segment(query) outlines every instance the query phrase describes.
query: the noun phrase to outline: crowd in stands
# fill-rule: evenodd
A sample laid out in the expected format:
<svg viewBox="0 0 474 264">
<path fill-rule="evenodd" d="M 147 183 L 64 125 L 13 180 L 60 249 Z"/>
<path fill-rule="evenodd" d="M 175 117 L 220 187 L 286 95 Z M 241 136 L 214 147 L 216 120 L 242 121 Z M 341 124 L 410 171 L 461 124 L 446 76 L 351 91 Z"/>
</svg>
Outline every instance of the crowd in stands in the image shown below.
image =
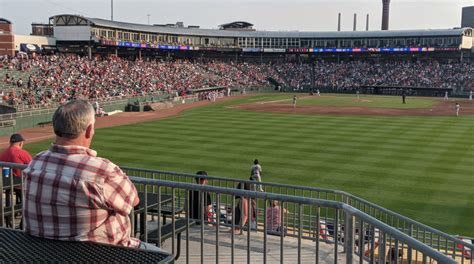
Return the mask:
<svg viewBox="0 0 474 264">
<path fill-rule="evenodd" d="M 413 87 L 446 88 L 462 88 L 466 90 L 474 89 L 474 65 L 466 63 L 440 63 L 436 61 L 402 62 L 395 61 L 385 62 L 376 62 L 353 61 L 340 63 L 330 62 L 316 62 L 314 66 L 314 78 L 316 87 L 320 87 L 338 89 L 352 89 L 367 85 L 390 86 Z M 288 63 L 275 66 L 279 73 L 286 77 L 286 86 L 293 87 L 311 85 L 311 77 L 312 65 L 308 64 L 303 64 L 297 65 Z"/>
<path fill-rule="evenodd" d="M 263 86 L 268 85 L 265 72 L 257 73 L 242 66 L 246 64 L 237 64 L 220 62 L 198 63 L 186 60 L 166 61 L 150 61 L 138 60 L 134 61 L 118 58 L 98 59 L 91 59 L 72 55 L 68 56 L 55 56 L 39 56 L 27 59 L 19 58 L 10 58 L 0 61 L 0 67 L 21 72 L 30 72 L 28 80 L 16 79 L 6 72 L 1 80 L 4 84 L 16 88 L 4 90 L 3 101 L 15 106 L 23 104 L 45 106 L 59 104 L 75 99 L 107 100 L 116 97 L 130 97 L 161 93 L 176 94 L 181 95 L 190 90 L 216 86 L 235 87 Z"/>
<path fill-rule="evenodd" d="M 106 100 L 116 97 L 129 97 L 163 93 L 174 94 L 188 94 L 190 90 L 216 86 L 231 87 L 270 86 L 269 78 L 283 87 L 296 88 L 310 86 L 314 79 L 314 86 L 339 90 L 354 89 L 367 85 L 418 87 L 474 89 L 474 65 L 465 63 L 440 63 L 436 61 L 404 62 L 393 61 L 389 62 L 355 61 L 335 63 L 331 62 L 317 61 L 314 65 L 301 63 L 252 63 L 225 61 L 214 61 L 198 62 L 190 60 L 175 60 L 171 61 L 153 60 L 130 60 L 119 58 L 97 58 L 91 59 L 74 55 L 54 55 L 50 56 L 37 56 L 33 58 L 4 58 L 0 60 L 0 69 L 9 69 L 10 71 L 1 71 L 0 84 L 2 86 L 3 102 L 15 106 L 21 105 L 46 107 L 58 105 L 73 99 Z M 11 72 L 21 72 L 15 79 Z"/>
</svg>

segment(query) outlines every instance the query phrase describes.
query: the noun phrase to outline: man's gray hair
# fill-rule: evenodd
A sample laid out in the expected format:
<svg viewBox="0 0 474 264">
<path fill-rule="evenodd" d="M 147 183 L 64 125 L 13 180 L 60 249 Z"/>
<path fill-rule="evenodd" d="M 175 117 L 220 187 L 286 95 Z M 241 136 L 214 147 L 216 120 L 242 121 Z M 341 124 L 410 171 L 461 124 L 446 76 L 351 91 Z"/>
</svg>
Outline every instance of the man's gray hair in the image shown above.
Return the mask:
<svg viewBox="0 0 474 264">
<path fill-rule="evenodd" d="M 66 104 L 59 107 L 55 112 L 53 116 L 53 123 L 54 131 L 57 136 L 72 139 L 78 138 L 81 133 L 85 132 L 88 126 L 93 122 L 94 122 L 95 114 L 94 110 L 91 104 L 84 100 L 74 100 L 76 101 L 71 101 Z"/>
</svg>

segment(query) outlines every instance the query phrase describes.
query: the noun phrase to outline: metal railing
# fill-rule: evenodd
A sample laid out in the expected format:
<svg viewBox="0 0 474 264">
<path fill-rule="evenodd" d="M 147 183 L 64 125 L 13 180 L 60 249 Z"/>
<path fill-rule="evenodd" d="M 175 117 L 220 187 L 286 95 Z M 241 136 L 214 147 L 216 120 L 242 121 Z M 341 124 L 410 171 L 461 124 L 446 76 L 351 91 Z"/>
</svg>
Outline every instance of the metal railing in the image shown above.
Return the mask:
<svg viewBox="0 0 474 264">
<path fill-rule="evenodd" d="M 40 109 L 32 110 L 21 112 L 5 114 L 1 114 L 0 116 L 0 120 L 10 120 L 18 118 L 26 117 L 41 116 L 39 115 L 52 114 L 57 109 L 55 108 L 43 108 L 45 109 Z"/>
<path fill-rule="evenodd" d="M 329 210 L 334 216 L 332 239 L 326 242 L 332 242 L 332 249 L 333 257 L 331 262 L 336 263 L 342 259 L 347 263 L 353 263 L 356 255 L 360 263 L 368 261 L 373 263 L 377 260 L 381 263 L 385 263 L 386 259 L 385 250 L 406 251 L 409 256 L 409 264 L 414 261 L 413 255 L 419 255 L 423 263 L 436 261 L 438 263 L 456 263 L 454 260 L 396 229 L 346 204 L 340 202 L 253 191 L 176 182 L 150 179 L 135 177 L 131 177 L 133 182 L 146 190 L 151 187 L 157 188 L 157 194 L 170 191 L 175 198 L 177 192 L 184 191 L 185 200 L 189 199 L 189 191 L 197 191 L 201 194 L 208 193 L 215 197 L 216 207 L 219 208 L 223 200 L 231 199 L 233 211 L 235 211 L 235 197 L 245 197 L 256 204 L 264 204 L 263 209 L 265 219 L 268 210 L 267 201 L 279 201 L 282 208 L 289 205 L 294 205 L 297 209 L 297 222 L 295 226 L 285 222 L 284 210 L 280 210 L 282 222 L 288 228 L 292 228 L 297 235 L 296 240 L 297 247 L 296 259 L 288 259 L 285 253 L 287 239 L 284 233 L 284 228 L 280 228 L 279 235 L 280 262 L 290 261 L 300 263 L 302 262 L 302 251 L 311 248 L 317 264 L 320 260 L 319 256 L 321 239 L 319 231 L 321 214 L 316 214 L 316 221 L 311 221 L 314 229 L 307 229 L 303 222 L 308 220 L 305 216 L 305 211 L 312 209 L 318 212 L 322 210 Z M 251 254 L 251 246 L 257 246 L 260 241 L 251 237 L 257 237 L 258 232 L 263 232 L 262 253 L 263 263 L 268 262 L 267 245 L 269 230 L 268 221 L 264 221 L 262 227 L 253 231 L 245 231 L 247 238 L 245 242 L 247 257 L 247 263 L 251 263 L 255 256 Z M 219 215 L 219 220 L 209 221 L 213 225 L 210 229 L 214 231 L 215 247 L 214 255 L 217 263 L 219 258 L 221 234 L 220 227 L 222 220 Z M 247 221 L 244 226 L 237 226 L 248 230 L 252 230 L 251 221 Z M 234 249 L 237 245 L 232 231 L 230 248 Z M 248 216 L 252 214 L 252 203 L 248 202 Z M 189 219 L 190 207 L 185 209 L 185 219 Z M 236 254 L 231 250 L 231 257 L 232 263 Z M 200 244 L 205 244 L 201 231 Z M 396 263 L 400 263 L 401 259 L 397 255 L 395 259 Z M 236 226 L 233 221 L 229 227 L 233 230 Z M 201 214 L 201 221 L 205 224 L 204 214 Z M 204 263 L 203 252 L 201 252 L 201 263 Z M 315 244 L 303 243 L 303 239 Z M 187 243 L 186 253 L 190 250 Z M 160 220 L 157 220 L 157 225 L 160 226 Z M 174 223 L 176 216 L 172 215 Z M 187 239 L 189 236 L 189 230 L 187 230 Z M 369 231 L 367 236 L 365 230 Z M 240 203 L 244 203 L 241 198 Z M 205 225 L 201 225 L 202 230 Z"/>
<path fill-rule="evenodd" d="M 373 203 L 346 192 L 329 189 L 300 186 L 263 182 L 261 184 L 266 193 L 279 194 L 341 202 L 354 208 L 398 230 L 432 248 L 442 253 L 463 261 L 467 256 L 466 252 L 474 252 L 474 245 L 468 243 L 459 238 L 448 234 Z M 167 180 L 177 182 L 193 182 L 196 175 L 192 174 L 171 172 L 166 171 L 121 167 L 129 175 L 152 179 Z M 234 188 L 239 183 L 248 183 L 252 185 L 253 181 L 211 176 L 198 176 L 208 179 L 209 185 L 230 188 Z M 326 209 L 321 212 L 327 221 L 333 221 L 332 216 Z M 305 213 L 307 218 L 315 218 L 315 212 L 311 210 Z M 296 212 L 297 208 L 295 204 L 288 206 L 291 212 Z M 293 221 L 293 226 L 298 222 L 298 217 L 290 217 L 289 221 Z M 297 235 L 296 232 L 290 234 L 291 235 Z M 465 225 L 472 225 L 469 222 Z"/>
<path fill-rule="evenodd" d="M 336 191 L 320 189 L 312 190 L 323 195 L 324 199 L 291 193 L 285 194 L 270 191 L 266 189 L 295 187 L 276 184 L 264 184 L 265 192 L 257 192 L 249 190 L 236 189 L 232 183 L 243 182 L 249 185 L 256 183 L 251 181 L 240 181 L 209 176 L 198 176 L 209 180 L 209 185 L 200 185 L 188 182 L 195 179 L 197 175 L 162 172 L 164 176 L 171 179 L 155 179 L 141 175 L 129 176 L 140 192 L 144 193 L 144 207 L 139 209 L 145 221 L 139 225 L 140 237 L 147 242 L 150 235 L 156 234 L 156 244 L 161 245 L 162 216 L 166 207 L 171 211 L 171 251 L 176 254 L 176 235 L 180 232 L 185 232 L 186 263 L 190 262 L 191 258 L 198 257 L 201 263 L 208 262 L 211 258 L 218 263 L 220 258 L 229 258 L 232 264 L 245 254 L 247 263 L 255 261 L 269 262 L 277 258 L 280 263 L 287 261 L 300 263 L 309 257 L 317 263 L 357 262 L 362 263 L 423 263 L 472 263 L 472 258 L 466 262 L 465 258 L 457 256 L 456 252 L 438 250 L 414 237 L 340 200 L 345 198 Z M 206 209 L 205 194 L 212 196 L 214 214 L 206 219 L 204 214 L 200 214 L 200 219 L 192 219 L 190 216 L 192 209 L 190 198 L 192 192 L 198 192 L 200 199 L 198 203 L 203 213 Z M 281 227 L 278 231 L 272 230 L 268 223 L 269 201 L 279 201 Z M 5 227 L 4 216 L 13 216 L 19 211 L 15 207 L 5 208 L 3 194 L 0 198 L 0 226 Z M 247 221 L 242 225 L 233 218 L 239 208 L 245 208 L 244 203 L 248 204 L 247 211 L 250 220 L 254 214 L 256 226 L 252 226 L 253 221 Z M 244 239 L 233 232 L 229 234 L 224 233 L 223 228 L 233 230 L 240 227 L 240 233 L 245 235 Z M 13 189 L 14 181 L 10 174 L 7 186 L 0 180 L 0 189 L 8 186 Z M 167 206 L 161 204 L 162 194 L 171 195 L 172 199 L 168 202 Z M 0 163 L 0 167 L 18 168 L 23 169 L 24 165 Z M 175 225 L 179 220 L 186 221 L 185 230 L 178 230 Z M 148 214 L 153 212 L 158 216 L 156 220 L 150 220 Z M 156 197 L 156 204 L 149 204 L 148 197 Z M 201 223 L 200 227 L 192 227 L 193 220 Z M 157 171 L 139 170 L 143 173 L 157 173 Z M 14 204 L 13 194 L 8 199 Z M 326 195 L 332 194 L 331 199 L 326 199 Z M 209 249 L 210 240 L 214 250 Z M 201 249 L 197 255 L 196 245 Z M 181 182 L 175 178 L 186 179 Z M 136 224 L 134 216 L 132 227 Z M 184 208 L 180 213 L 178 208 Z M 312 189 L 302 188 L 306 191 Z"/>
<path fill-rule="evenodd" d="M 55 110 L 62 104 L 55 102 L 53 102 L 46 106 L 36 105 L 18 105 L 14 106 L 10 105 L 9 106 L 15 109 L 17 114 L 19 114 L 25 112 L 32 112 L 42 110 L 51 110 L 51 109 Z M 117 104 L 126 103 L 128 102 L 128 97 L 122 96 L 113 96 L 115 97 L 107 98 L 100 98 L 99 100 L 95 99 L 89 99 L 90 103 L 99 102 L 101 106 L 105 106 Z"/>
<path fill-rule="evenodd" d="M 48 107 L 30 108 L 19 107 L 18 112 L 6 114 L 0 114 L 0 120 L 9 120 L 18 118 L 35 116 L 54 113 L 54 112 L 60 104 L 58 103 L 59 104 L 54 104 Z M 126 103 L 128 102 L 128 99 L 116 99 L 112 100 L 104 101 L 99 101 L 101 105 L 101 106 L 105 106 L 117 104 Z M 91 100 L 91 102 L 95 102 L 95 100 Z"/>
<path fill-rule="evenodd" d="M 0 120 L 0 128 L 10 127 L 14 127 L 16 124 L 16 120 L 14 119 L 12 120 Z"/>
<path fill-rule="evenodd" d="M 0 120 L 10 120 L 18 118 L 27 117 L 37 116 L 47 114 L 52 114 L 57 108 L 61 104 L 57 103 L 47 107 L 40 107 L 36 108 L 23 106 L 17 106 L 17 112 L 13 113 L 4 114 L 0 114 Z M 122 96 L 111 98 L 107 100 L 106 99 L 100 100 L 96 100 L 94 99 L 88 100 L 92 103 L 98 101 L 101 107 L 118 104 L 127 104 L 131 98 L 132 99 L 137 98 L 137 96 L 132 96 L 128 97 Z"/>
</svg>

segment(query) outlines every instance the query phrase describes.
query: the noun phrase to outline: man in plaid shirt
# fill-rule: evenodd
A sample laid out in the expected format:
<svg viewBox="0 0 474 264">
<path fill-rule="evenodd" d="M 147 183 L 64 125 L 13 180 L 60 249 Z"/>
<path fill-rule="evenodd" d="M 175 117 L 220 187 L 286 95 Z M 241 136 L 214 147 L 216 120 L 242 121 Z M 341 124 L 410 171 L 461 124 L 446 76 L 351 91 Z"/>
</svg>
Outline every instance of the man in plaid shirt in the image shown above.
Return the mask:
<svg viewBox="0 0 474 264">
<path fill-rule="evenodd" d="M 53 117 L 53 123 L 56 141 L 48 150 L 38 154 L 24 171 L 25 195 L 23 206 L 25 229 L 27 233 L 36 236 L 60 240 L 87 241 L 132 247 L 147 248 L 138 239 L 131 237 L 131 227 L 129 215 L 134 206 L 138 204 L 139 200 L 135 186 L 117 165 L 106 159 L 97 157 L 94 150 L 89 149 L 94 133 L 95 116 L 93 107 L 87 101 L 77 100 L 68 103 L 58 108 Z"/>
</svg>

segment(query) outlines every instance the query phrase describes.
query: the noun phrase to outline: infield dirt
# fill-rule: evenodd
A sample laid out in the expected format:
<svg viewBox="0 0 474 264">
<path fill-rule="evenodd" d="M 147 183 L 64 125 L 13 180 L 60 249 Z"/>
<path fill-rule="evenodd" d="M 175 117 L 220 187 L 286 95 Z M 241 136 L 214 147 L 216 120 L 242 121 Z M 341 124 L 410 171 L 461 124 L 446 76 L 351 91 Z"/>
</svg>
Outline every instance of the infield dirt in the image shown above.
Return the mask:
<svg viewBox="0 0 474 264">
<path fill-rule="evenodd" d="M 436 104 L 429 108 L 408 108 L 404 109 L 398 108 L 386 108 L 364 107 L 323 106 L 311 105 L 298 106 L 294 109 L 292 104 L 282 102 L 287 100 L 282 100 L 270 102 L 244 104 L 231 106 L 233 108 L 250 110 L 262 112 L 277 112 L 305 114 L 345 115 L 357 115 L 390 116 L 455 116 L 455 102 L 459 102 L 461 106 L 460 112 L 460 116 L 469 115 L 474 115 L 474 101 L 462 100 L 455 101 L 451 99 L 448 101 L 439 100 Z"/>
</svg>

